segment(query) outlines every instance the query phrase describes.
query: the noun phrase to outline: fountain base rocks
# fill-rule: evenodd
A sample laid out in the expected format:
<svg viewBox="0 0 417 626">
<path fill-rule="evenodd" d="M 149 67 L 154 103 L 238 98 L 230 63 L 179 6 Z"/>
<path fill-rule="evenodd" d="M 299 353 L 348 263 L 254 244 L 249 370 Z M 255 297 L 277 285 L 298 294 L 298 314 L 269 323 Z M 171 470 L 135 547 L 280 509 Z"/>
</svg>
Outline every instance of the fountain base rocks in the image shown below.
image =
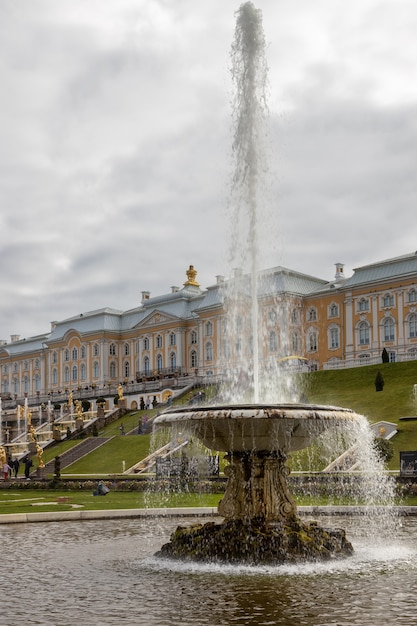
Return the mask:
<svg viewBox="0 0 417 626">
<path fill-rule="evenodd" d="M 230 463 L 224 470 L 228 478 L 225 494 L 218 507 L 218 512 L 225 520 L 221 523 L 198 524 L 190 527 L 178 527 L 171 537 L 171 541 L 163 546 L 156 556 L 176 559 L 197 561 L 258 564 L 275 564 L 346 557 L 354 552 L 342 529 L 331 530 L 320 527 L 316 522 L 305 523 L 298 518 L 295 502 L 289 490 L 287 479 L 289 471 L 285 463 L 288 453 L 307 447 L 322 432 L 342 421 L 354 420 L 358 417 L 353 411 L 336 407 L 296 404 L 285 404 L 264 406 L 252 404 L 178 409 L 161 414 L 155 421 L 155 428 L 170 426 L 183 433 L 188 431 L 210 449 L 227 452 L 225 459 Z"/>
</svg>

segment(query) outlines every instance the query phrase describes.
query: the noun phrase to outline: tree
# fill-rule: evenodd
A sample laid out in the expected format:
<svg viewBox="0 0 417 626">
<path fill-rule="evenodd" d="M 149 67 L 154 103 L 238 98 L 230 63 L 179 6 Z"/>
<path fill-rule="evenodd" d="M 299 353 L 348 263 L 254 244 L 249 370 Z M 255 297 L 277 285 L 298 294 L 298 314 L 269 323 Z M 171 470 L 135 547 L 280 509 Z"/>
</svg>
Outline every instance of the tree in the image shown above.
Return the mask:
<svg viewBox="0 0 417 626">
<path fill-rule="evenodd" d="M 375 438 L 373 444 L 376 451 L 381 458 L 385 462 L 383 463 L 387 463 L 392 459 L 394 455 L 394 449 L 392 443 L 386 439 L 382 438 Z"/>
<path fill-rule="evenodd" d="M 382 353 L 382 363 L 389 363 L 389 356 L 387 351 L 385 347 L 384 346 Z"/>
<path fill-rule="evenodd" d="M 384 380 L 382 375 L 380 371 L 379 370 L 374 381 L 375 387 L 377 392 L 382 391 L 384 387 Z"/>
</svg>

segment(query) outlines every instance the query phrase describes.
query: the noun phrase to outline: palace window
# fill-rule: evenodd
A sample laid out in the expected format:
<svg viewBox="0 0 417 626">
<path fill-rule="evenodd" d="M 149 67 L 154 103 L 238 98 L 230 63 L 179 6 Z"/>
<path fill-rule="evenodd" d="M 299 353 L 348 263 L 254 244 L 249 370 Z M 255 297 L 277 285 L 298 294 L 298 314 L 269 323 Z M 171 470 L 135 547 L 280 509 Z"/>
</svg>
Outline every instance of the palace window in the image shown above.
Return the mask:
<svg viewBox="0 0 417 626">
<path fill-rule="evenodd" d="M 275 309 L 270 309 L 268 313 L 268 320 L 270 324 L 276 324 L 277 320 L 277 313 Z"/>
<path fill-rule="evenodd" d="M 192 368 L 194 368 L 198 367 L 198 363 L 197 352 L 194 350 L 192 350 L 190 356 L 190 364 Z"/>
<path fill-rule="evenodd" d="M 28 370 L 28 362 L 26 361 L 24 361 L 23 366 L 23 370 L 26 371 Z"/>
<path fill-rule="evenodd" d="M 170 353 L 170 366 L 173 371 L 176 367 L 176 354 L 174 351 Z"/>
<path fill-rule="evenodd" d="M 408 294 L 408 302 L 412 303 L 416 303 L 417 301 L 417 292 L 415 289 L 411 289 Z"/>
<path fill-rule="evenodd" d="M 72 370 L 72 381 L 74 382 L 78 380 L 78 369 L 76 365 L 73 365 Z"/>
<path fill-rule="evenodd" d="M 329 348 L 331 349 L 335 349 L 339 348 L 340 343 L 339 336 L 339 328 L 335 327 L 333 327 L 329 329 Z"/>
<path fill-rule="evenodd" d="M 170 333 L 169 338 L 169 342 L 171 346 L 175 346 L 176 344 L 176 334 L 174 333 Z"/>
<path fill-rule="evenodd" d="M 113 343 L 111 343 L 109 347 L 109 355 L 114 356 L 116 355 L 116 345 Z"/>
<path fill-rule="evenodd" d="M 124 370 L 124 376 L 127 380 L 130 376 L 130 364 L 127 360 L 126 362 L 125 360 L 123 368 Z"/>
<path fill-rule="evenodd" d="M 369 311 L 369 300 L 364 298 L 361 298 L 358 303 L 358 311 L 360 312 L 364 312 Z"/>
<path fill-rule="evenodd" d="M 129 356 L 130 352 L 130 347 L 128 343 L 125 343 L 124 346 L 124 354 L 125 356 Z"/>
<path fill-rule="evenodd" d="M 383 325 L 384 335 L 384 341 L 393 341 L 395 337 L 395 328 L 394 321 L 392 318 L 388 318 L 384 321 Z"/>
<path fill-rule="evenodd" d="M 313 331 L 314 332 L 310 332 L 308 336 L 308 349 L 311 353 L 312 352 L 317 350 L 317 333 Z"/>
<path fill-rule="evenodd" d="M 382 303 L 384 308 L 385 307 L 390 307 L 394 306 L 394 296 L 390 294 L 386 294 L 383 298 Z"/>
<path fill-rule="evenodd" d="M 157 335 L 156 338 L 156 348 L 162 348 L 162 337 L 161 335 Z"/>
<path fill-rule="evenodd" d="M 310 321 L 316 321 L 317 319 L 317 311 L 314 307 L 310 307 L 308 310 L 307 315 L 307 320 Z"/>
<path fill-rule="evenodd" d="M 86 367 L 84 363 L 82 363 L 80 367 L 80 378 L 83 382 L 84 381 L 86 380 Z"/>
<path fill-rule="evenodd" d="M 338 317 L 339 313 L 339 308 L 337 304 L 336 303 L 332 303 L 329 308 L 329 317 Z"/>
<path fill-rule="evenodd" d="M 409 328 L 409 337 L 412 338 L 417 338 L 417 314 L 412 314 L 414 315 L 411 315 L 408 322 Z"/>
<path fill-rule="evenodd" d="M 23 380 L 24 388 L 24 392 L 27 393 L 29 392 L 29 377 L 27 376 L 25 376 Z"/>
<path fill-rule="evenodd" d="M 269 351 L 272 352 L 277 352 L 278 348 L 278 342 L 277 333 L 274 331 L 270 331 L 269 336 Z"/>
<path fill-rule="evenodd" d="M 110 371 L 110 377 L 112 378 L 116 378 L 116 364 L 113 360 L 110 364 L 109 373 Z"/>
<path fill-rule="evenodd" d="M 64 352 L 64 361 L 66 362 L 70 360 L 70 353 L 68 349 L 65 349 Z"/>
<path fill-rule="evenodd" d="M 144 367 L 145 375 L 148 376 L 150 372 L 150 364 L 149 357 L 146 356 L 144 359 Z"/>
<path fill-rule="evenodd" d="M 359 343 L 360 345 L 364 345 L 369 344 L 369 325 L 367 322 L 364 322 L 360 323 L 358 328 L 359 332 Z"/>
<path fill-rule="evenodd" d="M 57 385 L 58 383 L 58 372 L 56 368 L 55 367 L 52 371 L 52 383 L 53 385 Z"/>
<path fill-rule="evenodd" d="M 94 361 L 93 364 L 93 376 L 94 378 L 98 378 L 100 375 L 100 367 L 98 362 L 96 361 Z"/>
<path fill-rule="evenodd" d="M 74 347 L 72 350 L 71 356 L 72 360 L 77 360 L 78 358 L 78 352 L 77 348 Z"/>
<path fill-rule="evenodd" d="M 157 357 L 156 361 L 157 365 L 157 371 L 160 372 L 162 371 L 163 367 L 163 359 L 161 354 L 158 354 Z"/>
<path fill-rule="evenodd" d="M 300 350 L 300 345 L 299 334 L 296 332 L 295 331 L 292 335 L 292 349 L 295 354 L 297 354 Z"/>
<path fill-rule="evenodd" d="M 192 331 L 191 334 L 191 344 L 197 344 L 197 335 L 196 331 Z"/>
<path fill-rule="evenodd" d="M 213 347 L 211 342 L 207 342 L 205 347 L 206 361 L 212 361 L 213 359 Z"/>
<path fill-rule="evenodd" d="M 99 346 L 96 342 L 93 346 L 93 350 L 92 350 L 94 358 L 95 357 L 99 355 Z"/>
<path fill-rule="evenodd" d="M 64 382 L 69 383 L 70 381 L 70 371 L 68 366 L 66 366 L 64 370 Z"/>
<path fill-rule="evenodd" d="M 83 345 L 80 350 L 80 355 L 82 359 L 86 358 L 86 347 Z"/>
<path fill-rule="evenodd" d="M 291 322 L 296 324 L 297 323 L 299 322 L 299 316 L 298 311 L 297 309 L 293 309 L 291 315 Z"/>
<path fill-rule="evenodd" d="M 35 377 L 35 391 L 40 391 L 41 387 L 41 379 L 39 374 L 38 373 Z"/>
<path fill-rule="evenodd" d="M 57 353 L 55 350 L 52 354 L 52 363 L 55 364 L 58 362 L 58 358 Z"/>
<path fill-rule="evenodd" d="M 143 340 L 144 350 L 149 350 L 149 338 L 147 337 L 146 336 Z"/>
<path fill-rule="evenodd" d="M 213 332 L 213 325 L 211 321 L 208 321 L 205 326 L 205 335 L 208 336 L 212 336 Z"/>
</svg>

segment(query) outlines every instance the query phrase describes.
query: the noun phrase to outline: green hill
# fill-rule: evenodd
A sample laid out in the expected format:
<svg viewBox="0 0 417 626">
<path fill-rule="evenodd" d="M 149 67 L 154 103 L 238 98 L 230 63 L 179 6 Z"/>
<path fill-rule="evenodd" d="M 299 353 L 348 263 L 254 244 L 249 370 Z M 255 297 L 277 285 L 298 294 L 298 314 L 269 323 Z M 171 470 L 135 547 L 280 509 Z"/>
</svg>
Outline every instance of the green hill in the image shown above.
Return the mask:
<svg viewBox="0 0 417 626">
<path fill-rule="evenodd" d="M 417 402 L 413 394 L 413 387 L 417 382 L 417 360 L 405 363 L 389 363 L 341 370 L 323 371 L 300 375 L 300 382 L 310 403 L 327 404 L 350 408 L 366 416 L 371 423 L 385 420 L 396 424 L 399 432 L 391 441 L 394 447 L 394 456 L 388 468 L 395 470 L 399 469 L 399 451 L 417 450 L 417 421 L 400 421 L 401 417 L 417 415 Z M 124 461 L 127 468 L 143 458 L 148 454 L 151 439 L 150 435 L 120 435 L 120 426 L 123 421 L 126 432 L 136 428 L 139 418 L 144 412 L 135 412 L 113 423 L 101 431 L 100 435 L 113 437 L 109 442 L 66 469 L 63 473 L 82 474 L 121 473 Z M 377 392 L 375 388 L 375 379 L 378 372 L 382 374 L 384 381 L 383 391 Z M 59 447 L 46 451 L 45 457 L 51 458 L 60 452 Z M 146 411 L 150 419 L 157 411 Z"/>
</svg>

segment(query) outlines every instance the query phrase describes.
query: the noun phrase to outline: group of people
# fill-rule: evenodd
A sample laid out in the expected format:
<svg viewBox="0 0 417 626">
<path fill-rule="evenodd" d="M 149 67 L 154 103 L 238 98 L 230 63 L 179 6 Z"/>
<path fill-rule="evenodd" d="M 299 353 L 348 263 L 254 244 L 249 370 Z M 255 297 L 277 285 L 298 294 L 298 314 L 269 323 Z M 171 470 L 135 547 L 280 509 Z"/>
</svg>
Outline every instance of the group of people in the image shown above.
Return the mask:
<svg viewBox="0 0 417 626">
<path fill-rule="evenodd" d="M 3 464 L 2 469 L 4 481 L 11 477 L 17 478 L 19 471 L 21 463 L 18 459 L 14 459 L 8 458 Z M 33 462 L 28 455 L 23 461 L 24 465 L 24 470 L 25 478 L 29 479 L 30 475 L 30 471 L 33 465 Z"/>
</svg>

